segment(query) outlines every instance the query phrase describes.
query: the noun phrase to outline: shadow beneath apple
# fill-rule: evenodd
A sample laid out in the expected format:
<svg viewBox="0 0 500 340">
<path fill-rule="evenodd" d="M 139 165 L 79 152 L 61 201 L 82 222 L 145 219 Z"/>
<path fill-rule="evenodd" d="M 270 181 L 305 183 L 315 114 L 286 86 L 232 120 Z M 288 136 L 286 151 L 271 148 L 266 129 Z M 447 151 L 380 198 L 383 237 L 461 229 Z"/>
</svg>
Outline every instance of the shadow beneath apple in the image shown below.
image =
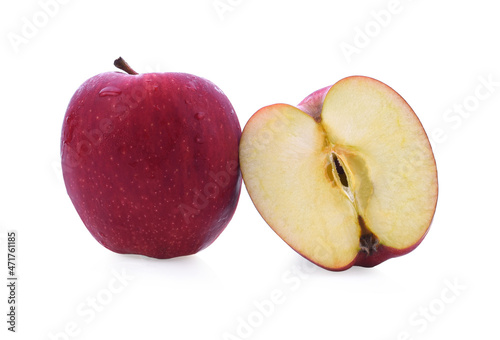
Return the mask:
<svg viewBox="0 0 500 340">
<path fill-rule="evenodd" d="M 167 259 L 157 259 L 139 255 L 121 254 L 111 253 L 110 258 L 110 266 L 119 269 L 123 269 L 138 279 L 146 281 L 148 285 L 153 285 L 183 289 L 222 289 L 223 286 L 221 281 L 212 268 L 198 255 L 193 255 Z"/>
<path fill-rule="evenodd" d="M 341 281 L 348 282 L 352 280 L 355 283 L 360 283 L 364 285 L 368 282 L 384 282 L 389 280 L 389 276 L 382 270 L 378 267 L 367 268 L 363 267 L 355 266 L 343 271 L 330 271 L 319 266 L 300 256 L 296 256 L 290 263 L 288 267 L 299 276 L 309 279 L 326 280 L 334 280 L 337 282 Z"/>
</svg>

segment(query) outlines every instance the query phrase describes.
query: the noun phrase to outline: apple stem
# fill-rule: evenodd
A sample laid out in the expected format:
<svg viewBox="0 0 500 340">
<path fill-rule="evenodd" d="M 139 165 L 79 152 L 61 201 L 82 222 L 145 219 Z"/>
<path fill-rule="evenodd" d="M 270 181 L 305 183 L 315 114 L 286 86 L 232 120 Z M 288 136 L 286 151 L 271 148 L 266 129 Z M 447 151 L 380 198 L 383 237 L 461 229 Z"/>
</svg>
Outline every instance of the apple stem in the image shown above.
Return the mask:
<svg viewBox="0 0 500 340">
<path fill-rule="evenodd" d="M 120 57 L 114 61 L 114 66 L 115 66 L 120 69 L 131 75 L 138 75 L 138 73 L 130 67 L 128 63 L 121 57 Z"/>
</svg>

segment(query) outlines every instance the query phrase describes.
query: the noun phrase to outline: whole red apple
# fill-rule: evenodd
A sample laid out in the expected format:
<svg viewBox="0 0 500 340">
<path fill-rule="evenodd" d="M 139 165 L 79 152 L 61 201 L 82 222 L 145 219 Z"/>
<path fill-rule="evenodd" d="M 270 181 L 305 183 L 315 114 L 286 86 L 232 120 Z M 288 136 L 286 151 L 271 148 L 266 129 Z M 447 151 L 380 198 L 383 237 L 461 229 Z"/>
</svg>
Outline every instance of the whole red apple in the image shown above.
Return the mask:
<svg viewBox="0 0 500 340">
<path fill-rule="evenodd" d="M 62 128 L 61 149 L 63 175 L 68 194 L 84 224 L 99 243 L 116 253 L 139 254 L 157 258 L 169 258 L 193 254 L 207 247 L 220 235 L 231 219 L 237 206 L 241 185 L 241 177 L 238 160 L 238 148 L 241 130 L 236 114 L 229 100 L 219 88 L 208 80 L 193 75 L 181 73 L 157 73 L 137 74 L 120 58 L 115 61 L 115 65 L 126 72 L 108 72 L 92 77 L 80 86 L 69 103 Z"/>
</svg>

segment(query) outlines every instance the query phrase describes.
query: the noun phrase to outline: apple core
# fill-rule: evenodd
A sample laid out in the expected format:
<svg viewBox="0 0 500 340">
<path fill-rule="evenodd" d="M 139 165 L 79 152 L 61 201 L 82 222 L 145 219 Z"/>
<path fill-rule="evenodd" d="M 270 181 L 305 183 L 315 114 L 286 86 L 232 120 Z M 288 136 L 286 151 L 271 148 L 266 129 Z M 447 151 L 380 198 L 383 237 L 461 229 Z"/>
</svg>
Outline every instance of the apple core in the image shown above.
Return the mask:
<svg viewBox="0 0 500 340">
<path fill-rule="evenodd" d="M 316 264 L 331 270 L 343 270 L 355 265 L 371 267 L 393 257 L 403 255 L 415 249 L 425 236 L 432 220 L 437 202 L 437 170 L 430 143 L 418 118 L 403 98 L 387 85 L 369 77 L 356 76 L 343 79 L 308 96 L 296 107 L 285 104 L 276 104 L 262 108 L 253 115 L 244 128 L 240 145 L 240 161 L 244 182 L 254 204 L 264 219 L 278 235 L 296 251 Z"/>
</svg>

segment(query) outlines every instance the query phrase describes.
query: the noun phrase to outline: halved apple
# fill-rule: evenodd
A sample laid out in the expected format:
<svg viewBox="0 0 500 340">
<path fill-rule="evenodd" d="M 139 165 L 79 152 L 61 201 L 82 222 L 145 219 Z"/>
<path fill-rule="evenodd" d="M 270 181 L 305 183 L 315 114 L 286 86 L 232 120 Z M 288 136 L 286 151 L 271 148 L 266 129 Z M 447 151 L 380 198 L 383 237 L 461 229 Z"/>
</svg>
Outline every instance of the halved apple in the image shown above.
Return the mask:
<svg viewBox="0 0 500 340">
<path fill-rule="evenodd" d="M 240 144 L 240 164 L 245 185 L 254 204 L 264 219 L 279 236 L 301 255 L 320 266 L 330 270 L 344 270 L 354 265 L 372 267 L 390 258 L 410 252 L 422 241 L 431 223 L 437 203 L 438 187 L 436 164 L 428 138 L 417 116 L 401 96 L 388 86 L 372 78 L 353 76 L 341 80 L 332 86 L 324 88 L 310 95 L 296 107 L 284 104 L 276 104 L 262 108 L 253 115 L 244 128 Z"/>
</svg>

